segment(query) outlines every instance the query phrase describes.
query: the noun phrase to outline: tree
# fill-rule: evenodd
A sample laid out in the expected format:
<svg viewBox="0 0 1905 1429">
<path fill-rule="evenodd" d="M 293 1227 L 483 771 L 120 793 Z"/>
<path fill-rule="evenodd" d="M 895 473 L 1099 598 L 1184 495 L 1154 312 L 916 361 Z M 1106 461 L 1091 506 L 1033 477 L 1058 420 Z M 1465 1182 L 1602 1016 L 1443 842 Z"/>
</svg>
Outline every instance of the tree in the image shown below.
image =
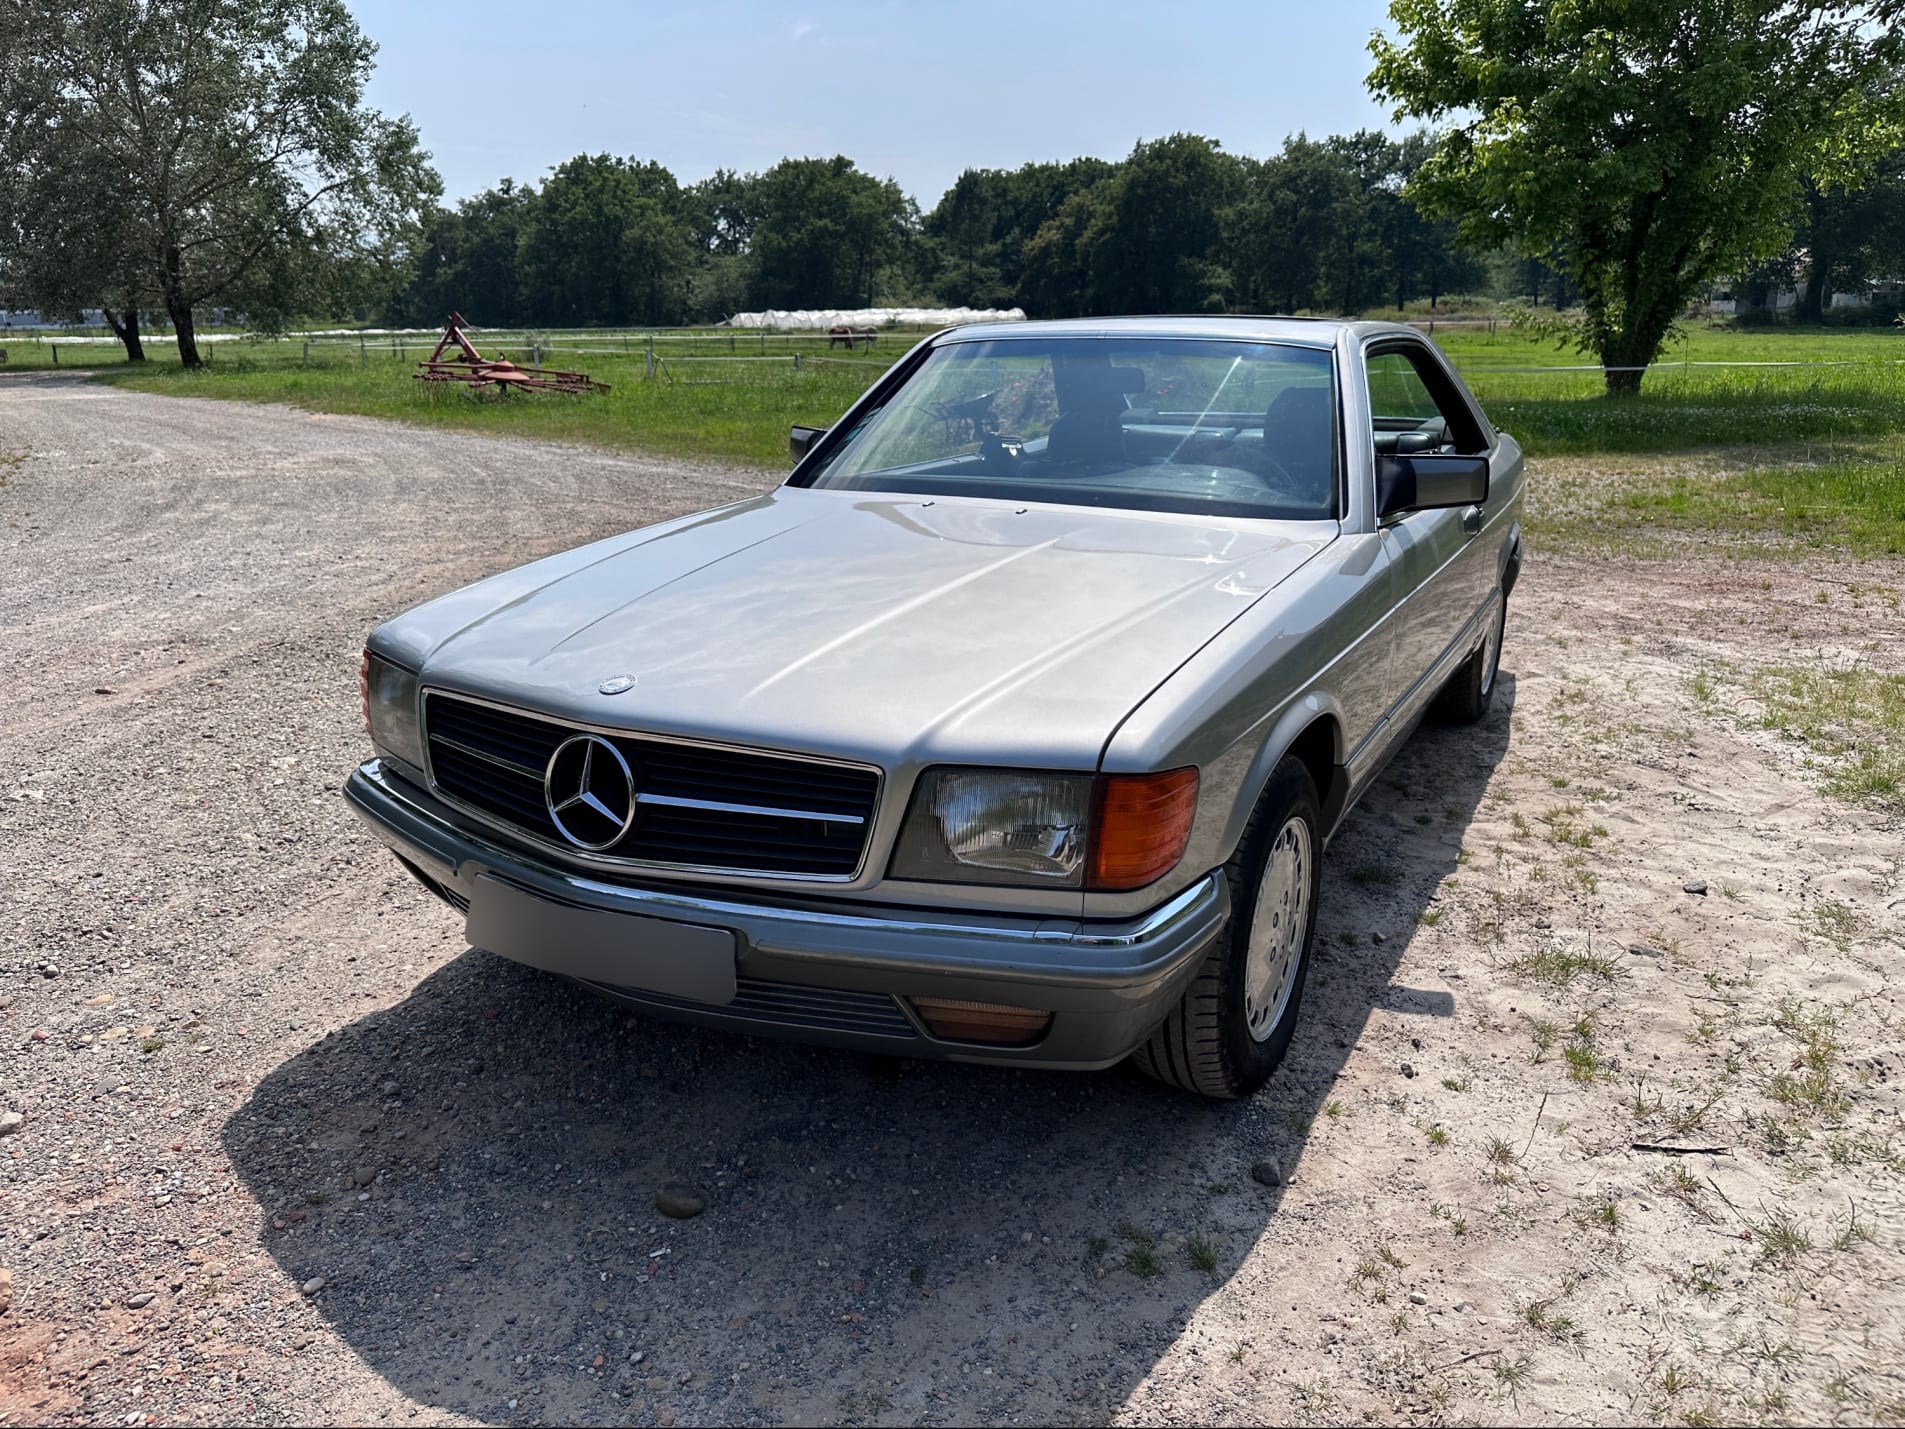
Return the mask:
<svg viewBox="0 0 1905 1429">
<path fill-rule="evenodd" d="M 1025 308 L 1042 316 L 1118 313 L 1221 311 L 1227 304 L 1231 277 L 1223 215 L 1243 194 L 1244 164 L 1201 135 L 1177 134 L 1161 140 L 1139 143 L 1122 163 L 1075 185 L 1022 246 L 1022 266 L 1018 286 Z"/>
<path fill-rule="evenodd" d="M 8 0 L 0 46 L 23 58 L 0 67 L 0 108 L 10 109 L 24 93 L 33 105 L 34 123 L 8 127 L 0 168 L 15 170 L 14 192 L 32 194 L 62 212 L 83 212 L 89 201 L 110 217 L 116 260 L 108 268 L 136 280 L 135 301 L 150 292 L 172 320 L 183 364 L 198 365 L 194 311 L 209 303 L 277 312 L 311 297 L 336 302 L 341 285 L 400 258 L 428 200 L 441 190 L 407 119 L 387 119 L 361 102 L 375 50 L 337 0 Z M 106 279 L 75 272 L 88 287 Z"/>
<path fill-rule="evenodd" d="M 1052 217 L 1041 224 L 1024 248 L 1020 284 L 1021 304 L 1032 315 L 1043 318 L 1082 316 L 1090 311 L 1090 277 L 1086 239 L 1094 224 L 1097 197 L 1092 189 L 1080 189 L 1065 199 Z"/>
<path fill-rule="evenodd" d="M 434 325 L 455 310 L 477 324 L 495 327 L 514 327 L 524 321 L 518 259 L 522 235 L 537 197 L 536 189 L 506 178 L 493 188 L 461 202 L 453 209 L 434 207 L 424 215 L 422 240 L 415 247 L 413 270 L 406 287 L 394 300 L 391 313 L 397 321 Z"/>
<path fill-rule="evenodd" d="M 662 165 L 600 155 L 572 157 L 553 171 L 529 210 L 521 238 L 520 275 L 524 305 L 531 320 L 567 324 L 635 322 L 650 325 L 678 322 L 683 315 L 694 254 L 691 222 L 684 216 L 682 194 L 672 174 Z"/>
<path fill-rule="evenodd" d="M 1610 396 L 1638 392 L 1642 373 L 1688 301 L 1717 273 L 1735 270 L 1785 247 L 1801 179 L 1849 179 L 1891 144 L 1892 126 L 1869 94 L 1898 64 L 1901 41 L 1893 17 L 1851 0 L 1805 5 L 1777 0 L 1392 0 L 1390 14 L 1402 38 L 1373 37 L 1372 89 L 1405 112 L 1451 124 L 1410 188 L 1428 212 L 1459 221 L 1463 235 L 1478 248 L 1508 241 L 1529 257 L 1556 248 L 1585 308 L 1578 342 L 1599 356 Z"/>
<path fill-rule="evenodd" d="M 1325 145 L 1300 133 L 1286 140 L 1281 153 L 1257 166 L 1246 182 L 1246 196 L 1230 217 L 1232 258 L 1245 291 L 1273 310 L 1291 314 L 1317 305 L 1323 255 L 1339 207 L 1349 198 L 1348 176 Z"/>
<path fill-rule="evenodd" d="M 128 362 L 145 361 L 140 311 L 153 295 L 138 263 L 126 214 L 114 204 L 105 176 L 88 171 L 94 156 L 78 149 L 53 149 L 28 184 L 0 185 L 0 285 L 10 306 L 24 306 L 77 321 L 88 308 L 97 307 L 126 350 Z"/>
<path fill-rule="evenodd" d="M 1033 163 L 1014 170 L 967 170 L 923 222 L 921 285 L 937 290 L 942 300 L 979 307 L 1018 305 L 1038 312 L 1082 311 L 1086 296 L 1082 286 L 1058 294 L 1049 287 L 1052 234 L 1040 252 L 1044 267 L 1036 277 L 1028 277 L 1033 241 L 1074 197 L 1088 193 L 1119 171 L 1119 166 L 1096 158 L 1080 158 L 1064 163 Z"/>
<path fill-rule="evenodd" d="M 895 183 L 860 172 L 844 155 L 828 159 L 785 159 L 756 179 L 748 244 L 754 267 L 754 300 L 766 308 L 834 308 L 872 305 L 880 269 L 900 257 L 917 218 L 915 207 Z"/>
<path fill-rule="evenodd" d="M 942 295 L 961 305 L 993 307 L 1002 287 L 999 269 L 1001 203 L 1008 180 L 1001 170 L 968 170 L 962 173 L 924 222 L 925 235 L 941 244 L 943 269 L 937 282 Z"/>
<path fill-rule="evenodd" d="M 1204 136 L 1182 133 L 1137 145 L 1110 180 L 1094 191 L 1093 218 L 1081 240 L 1089 256 L 1093 312 L 1182 313 L 1222 310 L 1230 278 L 1221 245 L 1220 214 L 1242 194 L 1242 164 Z"/>
<path fill-rule="evenodd" d="M 1806 180 L 1802 191 L 1804 210 L 1799 236 L 1806 272 L 1795 315 L 1800 321 L 1821 322 L 1833 291 L 1854 291 L 1875 277 L 1895 277 L 1905 270 L 1905 151 L 1895 151 L 1880 162 L 1869 182 L 1853 187 Z M 1790 267 L 1797 269 L 1801 256 L 1797 251 L 1790 258 Z"/>
<path fill-rule="evenodd" d="M 1476 290 L 1485 280 L 1484 266 L 1461 244 L 1458 228 L 1454 221 L 1425 214 L 1407 192 L 1408 182 L 1434 152 L 1434 141 L 1428 133 L 1419 130 L 1392 147 L 1393 174 L 1398 183 L 1399 201 L 1391 206 L 1387 239 L 1396 290 L 1396 305 L 1399 310 L 1412 298 L 1426 294 L 1433 312 L 1443 294 Z"/>
</svg>

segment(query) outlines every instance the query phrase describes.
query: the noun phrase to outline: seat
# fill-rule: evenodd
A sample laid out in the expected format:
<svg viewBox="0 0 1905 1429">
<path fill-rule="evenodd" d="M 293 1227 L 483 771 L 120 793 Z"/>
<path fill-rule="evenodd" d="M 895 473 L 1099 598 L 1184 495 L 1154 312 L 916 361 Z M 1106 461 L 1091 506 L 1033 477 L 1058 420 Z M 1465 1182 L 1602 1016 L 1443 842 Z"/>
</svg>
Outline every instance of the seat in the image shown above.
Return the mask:
<svg viewBox="0 0 1905 1429">
<path fill-rule="evenodd" d="M 1058 358 L 1053 361 L 1054 394 L 1061 414 L 1050 428 L 1046 448 L 1047 458 L 1057 463 L 1078 464 L 1121 463 L 1126 460 L 1122 424 L 1127 408 L 1127 395 L 1145 390 L 1145 374 L 1138 368 L 1112 366 L 1108 358 Z"/>
<path fill-rule="evenodd" d="M 1274 398 L 1264 417 L 1262 468 L 1279 490 L 1290 489 L 1297 502 L 1320 516 L 1335 514 L 1336 481 L 1334 392 L 1326 386 L 1287 387 Z"/>
</svg>

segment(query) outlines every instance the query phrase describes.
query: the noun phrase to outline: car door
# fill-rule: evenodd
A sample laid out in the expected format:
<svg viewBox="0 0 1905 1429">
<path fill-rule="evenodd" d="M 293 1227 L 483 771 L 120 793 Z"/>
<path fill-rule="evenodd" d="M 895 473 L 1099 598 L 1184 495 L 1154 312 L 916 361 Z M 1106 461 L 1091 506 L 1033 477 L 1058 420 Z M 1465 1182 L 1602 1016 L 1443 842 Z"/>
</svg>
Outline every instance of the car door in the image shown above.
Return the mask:
<svg viewBox="0 0 1905 1429">
<path fill-rule="evenodd" d="M 1465 634 L 1487 591 L 1476 580 L 1484 564 L 1474 539 L 1484 526 L 1480 507 L 1416 511 L 1387 517 L 1380 528 L 1397 580 L 1391 689 L 1396 700 L 1391 713 L 1410 718 L 1435 690 L 1425 683 Z M 1486 435 L 1473 413 L 1425 345 L 1405 339 L 1384 340 L 1364 350 L 1372 434 L 1377 456 L 1443 452 L 1478 454 L 1486 449 Z"/>
</svg>

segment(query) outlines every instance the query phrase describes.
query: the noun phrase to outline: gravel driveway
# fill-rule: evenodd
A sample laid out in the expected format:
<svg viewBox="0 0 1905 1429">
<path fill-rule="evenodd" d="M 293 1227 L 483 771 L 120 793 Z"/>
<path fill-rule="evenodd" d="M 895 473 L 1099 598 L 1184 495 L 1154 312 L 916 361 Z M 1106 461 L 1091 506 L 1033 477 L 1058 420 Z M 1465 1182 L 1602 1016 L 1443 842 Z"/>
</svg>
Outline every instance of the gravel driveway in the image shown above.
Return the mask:
<svg viewBox="0 0 1905 1429">
<path fill-rule="evenodd" d="M 347 813 L 336 790 L 365 749 L 357 715 L 356 656 L 371 625 L 420 599 L 544 553 L 761 489 L 772 477 L 255 406 L 126 394 L 64 375 L 0 380 L 0 1108 L 24 1117 L 1 1143 L 0 1422 L 123 1422 L 940 1423 L 1335 1417 L 1509 1417 L 1640 1412 L 1614 1388 L 1639 1371 L 1645 1347 L 1630 1336 L 1598 1364 L 1566 1353 L 1510 1401 L 1474 1359 L 1515 1342 L 1519 1275 L 1594 1262 L 1603 1238 L 1561 1215 L 1588 1155 L 1542 1124 L 1511 993 L 1483 986 L 1492 962 L 1432 914 L 1525 717 L 1512 675 L 1482 731 L 1423 731 L 1330 852 L 1321 960 L 1291 1063 L 1252 1103 L 1204 1106 L 1122 1072 L 1064 1076 L 887 1061 L 640 1021 L 551 978 L 466 948 L 456 917 L 420 892 Z M 1451 1240 L 1450 1194 L 1436 1179 L 1415 1098 L 1443 1076 L 1493 1087 L 1473 1103 L 1476 1187 L 1482 1128 L 1506 1129 L 1554 1164 L 1514 1185 L 1534 1238 Z M 1400 1232 L 1411 1248 L 1380 1311 L 1350 1269 Z M 656 1188 L 679 1179 L 706 1191 L 708 1212 L 683 1222 L 655 1214 Z M 1769 771 L 1767 798 L 1822 818 L 1816 795 Z M 1548 889 L 1526 918 L 1573 917 L 1568 893 Z M 1516 653 L 1505 662 L 1526 681 L 1565 677 Z M 1670 847 L 1645 876 L 1678 881 Z"/>
</svg>

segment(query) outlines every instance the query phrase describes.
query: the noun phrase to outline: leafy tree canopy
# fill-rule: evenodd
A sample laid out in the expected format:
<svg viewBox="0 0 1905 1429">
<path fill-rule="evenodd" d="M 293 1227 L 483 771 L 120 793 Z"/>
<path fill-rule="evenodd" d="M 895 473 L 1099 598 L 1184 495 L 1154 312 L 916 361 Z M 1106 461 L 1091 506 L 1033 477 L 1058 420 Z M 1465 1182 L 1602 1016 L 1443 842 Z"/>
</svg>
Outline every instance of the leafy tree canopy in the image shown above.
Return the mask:
<svg viewBox="0 0 1905 1429">
<path fill-rule="evenodd" d="M 1802 178 L 1849 179 L 1898 141 L 1891 87 L 1901 51 L 1891 15 L 1847 0 L 1810 5 L 1762 0 L 1392 0 L 1390 15 L 1400 37 L 1374 36 L 1371 88 L 1405 113 L 1450 125 L 1411 187 L 1426 209 L 1456 220 L 1472 245 L 1485 248 L 1507 241 L 1532 257 L 1557 250 L 1584 303 L 1581 345 L 1600 355 L 1611 394 L 1639 390 L 1638 368 L 1650 363 L 1686 302 L 1713 276 L 1778 252 L 1789 235 Z"/>
<path fill-rule="evenodd" d="M 394 281 L 423 204 L 441 189 L 407 119 L 387 119 L 361 102 L 375 48 L 360 32 L 341 0 L 9 0 L 0 13 L 0 110 L 11 116 L 0 132 L 0 171 L 7 171 L 0 243 L 25 245 L 15 256 L 30 273 L 54 239 L 32 214 L 53 214 L 60 225 L 91 223 L 98 240 L 66 276 L 103 297 L 118 296 L 134 309 L 155 299 L 175 324 L 182 362 L 198 363 L 193 312 L 212 302 L 247 309 L 256 317 L 337 305 L 348 290 L 380 301 Z"/>
</svg>

